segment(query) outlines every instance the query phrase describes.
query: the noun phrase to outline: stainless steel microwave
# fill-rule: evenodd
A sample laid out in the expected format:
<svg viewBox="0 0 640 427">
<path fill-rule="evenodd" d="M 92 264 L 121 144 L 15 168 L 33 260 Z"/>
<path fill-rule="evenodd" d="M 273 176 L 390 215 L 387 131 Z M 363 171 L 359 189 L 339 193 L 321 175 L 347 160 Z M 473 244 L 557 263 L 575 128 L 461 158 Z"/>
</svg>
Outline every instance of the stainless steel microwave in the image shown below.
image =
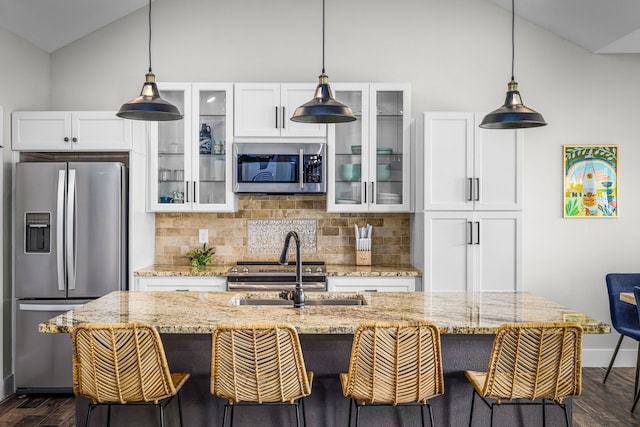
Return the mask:
<svg viewBox="0 0 640 427">
<path fill-rule="evenodd" d="M 284 194 L 307 193 L 326 193 L 326 143 L 257 143 L 234 143 L 233 148 L 233 192 L 240 193 Z"/>
</svg>

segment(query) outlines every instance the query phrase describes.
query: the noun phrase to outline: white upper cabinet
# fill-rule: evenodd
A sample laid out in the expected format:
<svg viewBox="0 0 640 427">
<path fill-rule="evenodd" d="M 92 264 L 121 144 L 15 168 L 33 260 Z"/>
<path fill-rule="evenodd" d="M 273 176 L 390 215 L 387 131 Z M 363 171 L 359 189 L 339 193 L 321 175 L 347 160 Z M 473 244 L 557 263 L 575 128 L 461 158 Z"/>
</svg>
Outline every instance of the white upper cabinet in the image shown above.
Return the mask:
<svg viewBox="0 0 640 427">
<path fill-rule="evenodd" d="M 317 85 L 304 83 L 295 84 L 243 83 L 235 83 L 234 88 L 234 111 L 235 115 L 234 136 L 238 138 L 273 137 L 326 137 L 326 124 L 297 123 L 290 120 L 296 108 L 312 99 Z"/>
<path fill-rule="evenodd" d="M 231 212 L 237 211 L 237 198 L 232 191 L 231 174 L 231 149 L 233 116 L 232 101 L 233 85 L 229 83 L 157 83 L 163 98 L 177 106 L 184 115 L 183 120 L 159 122 L 150 122 L 148 196 L 148 210 L 169 212 L 188 211 Z"/>
<path fill-rule="evenodd" d="M 522 130 L 494 130 L 482 129 L 478 126 L 484 115 L 480 113 L 452 112 L 426 112 L 424 116 L 424 210 L 484 210 L 521 210 L 523 206 L 523 192 L 524 140 Z"/>
<path fill-rule="evenodd" d="M 329 156 L 327 210 L 331 212 L 409 212 L 411 200 L 410 165 L 410 104 L 410 85 L 399 83 L 354 84 L 346 83 L 337 83 L 332 85 L 336 99 L 350 107 L 356 117 L 356 121 L 345 123 L 330 125 L 328 133 Z"/>
<path fill-rule="evenodd" d="M 425 292 L 442 291 L 478 292 L 483 291 L 522 291 L 522 212 L 451 211 L 447 212 L 432 211 L 424 213 L 425 251 L 425 260 L 423 278 L 423 288 Z"/>
<path fill-rule="evenodd" d="M 132 126 L 130 121 L 117 117 L 115 111 L 80 111 L 76 112 L 60 111 L 18 111 L 12 113 L 12 149 L 16 151 L 66 151 L 70 150 L 81 151 L 123 151 L 130 150 L 132 146 Z"/>
</svg>

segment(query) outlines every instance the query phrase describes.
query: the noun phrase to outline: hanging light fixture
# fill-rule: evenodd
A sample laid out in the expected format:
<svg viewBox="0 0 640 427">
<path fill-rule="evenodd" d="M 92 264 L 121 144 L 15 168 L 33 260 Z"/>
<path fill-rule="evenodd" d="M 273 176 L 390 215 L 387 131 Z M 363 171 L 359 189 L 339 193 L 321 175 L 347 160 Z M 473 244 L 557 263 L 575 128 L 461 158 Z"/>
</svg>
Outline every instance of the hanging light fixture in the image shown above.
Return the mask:
<svg viewBox="0 0 640 427">
<path fill-rule="evenodd" d="M 149 0 L 149 44 L 148 48 L 149 54 L 149 69 L 146 75 L 145 82 L 139 97 L 133 99 L 122 105 L 117 114 L 118 117 L 129 119 L 151 121 L 165 121 L 178 120 L 183 118 L 183 116 L 177 107 L 160 97 L 159 91 L 155 82 L 155 76 L 152 71 L 151 62 L 151 0 Z"/>
<path fill-rule="evenodd" d="M 325 69 L 324 65 L 325 59 L 325 1 L 323 0 L 322 5 L 323 9 L 322 14 L 322 72 L 319 78 L 319 83 L 316 89 L 313 99 L 297 108 L 291 118 L 292 121 L 306 123 L 340 123 L 353 121 L 357 120 L 351 109 L 334 98 L 328 82 L 328 77 L 325 73 Z"/>
<path fill-rule="evenodd" d="M 512 0 L 512 67 L 511 80 L 508 84 L 508 89 L 504 105 L 486 115 L 479 127 L 489 129 L 509 129 L 526 128 L 544 126 L 547 124 L 541 114 L 525 106 L 522 101 L 520 94 L 518 90 L 518 85 L 514 78 L 514 68 L 515 42 L 514 38 L 515 16 L 515 0 Z"/>
</svg>

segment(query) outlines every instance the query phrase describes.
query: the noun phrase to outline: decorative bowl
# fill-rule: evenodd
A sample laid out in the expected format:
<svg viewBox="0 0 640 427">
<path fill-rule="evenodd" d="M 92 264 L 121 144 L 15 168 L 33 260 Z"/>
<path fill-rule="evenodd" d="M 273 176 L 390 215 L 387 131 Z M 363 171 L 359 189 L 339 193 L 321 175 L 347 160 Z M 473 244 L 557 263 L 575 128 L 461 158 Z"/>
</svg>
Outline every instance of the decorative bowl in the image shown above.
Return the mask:
<svg viewBox="0 0 640 427">
<path fill-rule="evenodd" d="M 341 175 L 343 180 L 351 182 L 360 180 L 361 172 L 361 164 L 342 164 L 340 170 L 341 168 Z"/>
<path fill-rule="evenodd" d="M 377 163 L 376 173 L 377 181 L 388 181 L 390 177 L 390 164 L 386 163 L 379 163 L 378 165 Z"/>
</svg>

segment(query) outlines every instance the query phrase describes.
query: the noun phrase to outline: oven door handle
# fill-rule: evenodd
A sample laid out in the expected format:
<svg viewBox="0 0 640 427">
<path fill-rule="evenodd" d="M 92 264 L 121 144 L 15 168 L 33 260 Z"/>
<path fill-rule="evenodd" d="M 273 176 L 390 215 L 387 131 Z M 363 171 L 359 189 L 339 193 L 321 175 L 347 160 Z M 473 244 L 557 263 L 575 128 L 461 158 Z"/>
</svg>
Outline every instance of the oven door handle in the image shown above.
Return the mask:
<svg viewBox="0 0 640 427">
<path fill-rule="evenodd" d="M 272 291 L 274 292 L 284 290 L 295 290 L 295 283 L 289 282 L 270 282 L 266 283 L 264 282 L 260 283 L 252 282 L 228 282 L 228 291 Z M 319 282 L 309 282 L 307 283 L 303 283 L 303 289 L 306 291 L 326 291 L 326 284 Z"/>
<path fill-rule="evenodd" d="M 299 151 L 299 185 L 301 190 L 304 189 L 304 150 L 301 148 Z"/>
</svg>

